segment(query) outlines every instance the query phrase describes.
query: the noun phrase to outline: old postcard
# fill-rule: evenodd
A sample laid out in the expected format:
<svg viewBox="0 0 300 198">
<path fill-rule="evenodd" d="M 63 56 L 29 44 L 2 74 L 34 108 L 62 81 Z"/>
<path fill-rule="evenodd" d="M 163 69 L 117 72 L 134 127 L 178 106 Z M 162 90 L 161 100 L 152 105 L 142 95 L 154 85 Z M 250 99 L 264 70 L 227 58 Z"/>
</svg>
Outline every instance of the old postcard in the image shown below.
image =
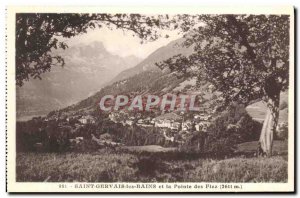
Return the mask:
<svg viewBox="0 0 300 198">
<path fill-rule="evenodd" d="M 7 7 L 6 41 L 7 73 L 7 165 L 7 192 L 112 192 L 294 192 L 295 171 L 294 140 L 294 12 L 293 6 L 279 7 L 79 7 L 13 7 Z"/>
</svg>

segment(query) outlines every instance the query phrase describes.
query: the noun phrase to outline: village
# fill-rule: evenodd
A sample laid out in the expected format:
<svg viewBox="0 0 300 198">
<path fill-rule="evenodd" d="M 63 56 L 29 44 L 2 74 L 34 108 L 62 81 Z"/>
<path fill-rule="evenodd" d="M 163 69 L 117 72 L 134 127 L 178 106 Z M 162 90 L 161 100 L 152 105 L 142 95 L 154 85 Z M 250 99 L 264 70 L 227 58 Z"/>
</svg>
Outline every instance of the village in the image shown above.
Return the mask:
<svg viewBox="0 0 300 198">
<path fill-rule="evenodd" d="M 175 142 L 175 136 L 180 136 L 181 142 L 177 141 L 177 143 L 183 144 L 188 135 L 197 132 L 201 132 L 206 133 L 212 121 L 212 109 L 204 105 L 199 112 L 185 112 L 175 111 L 157 112 L 153 114 L 149 114 L 142 112 L 138 112 L 134 114 L 132 112 L 124 110 L 114 111 L 105 113 L 107 118 L 105 122 L 110 122 L 121 125 L 125 129 L 129 127 L 136 127 L 149 129 L 156 128 L 162 135 L 166 141 Z M 65 113 L 56 113 L 51 116 L 48 116 L 41 119 L 48 125 L 52 122 L 57 122 L 57 129 L 60 131 L 68 131 L 72 134 L 77 134 L 69 138 L 69 142 L 75 145 L 80 143 L 84 140 L 83 133 L 78 134 L 78 131 L 83 131 L 88 126 L 94 125 L 96 127 L 99 118 L 88 113 L 63 114 Z M 92 134 L 92 140 L 101 146 L 111 146 L 115 147 L 123 143 L 116 142 L 111 139 L 109 132 L 100 135 L 96 135 L 97 129 Z M 39 143 L 37 147 L 41 146 Z"/>
<path fill-rule="evenodd" d="M 184 131 L 188 131 L 193 129 L 194 127 L 196 131 L 199 131 L 206 132 L 207 128 L 210 124 L 211 116 L 203 113 L 199 114 L 195 114 L 192 119 L 185 119 L 183 114 L 182 112 L 178 114 L 174 112 L 165 113 L 161 115 L 154 118 L 149 117 L 143 118 L 142 117 L 139 113 L 137 117 L 132 117 L 134 116 L 129 117 L 127 116 L 129 115 L 124 112 L 113 112 L 109 114 L 109 116 L 110 120 L 116 123 L 120 123 L 124 125 L 125 126 L 126 125 L 133 126 L 131 125 L 135 124 L 138 126 L 147 127 L 151 127 L 166 128 L 177 131 L 181 130 Z"/>
</svg>

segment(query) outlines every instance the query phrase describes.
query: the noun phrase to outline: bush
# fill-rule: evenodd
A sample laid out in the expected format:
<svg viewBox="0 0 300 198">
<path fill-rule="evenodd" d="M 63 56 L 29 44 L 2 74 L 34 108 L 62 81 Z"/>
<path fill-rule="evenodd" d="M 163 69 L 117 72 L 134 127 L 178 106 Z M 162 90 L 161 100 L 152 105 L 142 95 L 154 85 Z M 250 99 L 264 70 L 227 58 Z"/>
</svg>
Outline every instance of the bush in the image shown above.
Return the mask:
<svg viewBox="0 0 300 198">
<path fill-rule="evenodd" d="M 152 178 L 155 174 L 155 171 L 159 168 L 161 164 L 159 159 L 152 156 L 141 156 L 135 164 L 138 170 L 138 174 L 142 175 L 143 176 L 152 176 Z"/>
<path fill-rule="evenodd" d="M 208 129 L 208 133 L 201 132 L 197 132 L 192 134 L 188 137 L 186 142 L 183 146 L 183 149 L 187 151 L 194 152 L 209 153 L 213 156 L 218 157 L 231 155 L 235 150 L 237 144 L 251 141 L 258 140 L 261 132 L 262 124 L 254 120 L 249 116 L 245 110 L 244 106 L 237 104 L 233 104 L 220 114 L 220 115 L 214 119 L 211 125 Z"/>
<path fill-rule="evenodd" d="M 284 123 L 279 123 L 276 130 L 275 138 L 281 140 L 287 140 L 288 138 L 288 123 L 286 122 L 282 122 Z"/>
<path fill-rule="evenodd" d="M 237 124 L 238 128 L 238 132 L 237 132 L 240 136 L 239 144 L 240 143 L 252 141 L 255 141 L 259 139 L 261 133 L 262 127 L 262 123 L 256 121 L 252 119 L 250 115 L 246 114 L 247 115 L 242 116 L 240 120 L 239 120 Z"/>
<path fill-rule="evenodd" d="M 224 138 L 220 138 L 212 136 L 213 137 L 208 137 L 207 143 L 206 143 L 205 147 L 205 151 L 209 153 L 211 157 L 227 157 L 232 155 L 236 149 L 237 148 L 235 139 L 231 137 Z"/>
</svg>

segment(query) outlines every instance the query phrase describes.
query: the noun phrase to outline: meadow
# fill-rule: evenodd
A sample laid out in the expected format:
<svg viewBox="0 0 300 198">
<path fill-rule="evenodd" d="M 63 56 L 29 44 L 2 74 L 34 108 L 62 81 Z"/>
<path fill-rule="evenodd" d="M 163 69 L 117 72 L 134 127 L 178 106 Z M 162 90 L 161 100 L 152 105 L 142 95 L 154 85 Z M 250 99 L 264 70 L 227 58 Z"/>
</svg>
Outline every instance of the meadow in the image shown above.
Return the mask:
<svg viewBox="0 0 300 198">
<path fill-rule="evenodd" d="M 288 163 L 285 155 L 278 155 L 270 158 L 256 157 L 247 158 L 242 156 L 238 156 L 227 159 L 213 159 L 197 157 L 190 157 L 177 151 L 157 152 L 153 153 L 149 152 L 142 152 L 118 150 L 103 149 L 90 153 L 17 153 L 17 182 L 41 182 L 45 181 L 50 182 L 287 182 L 288 177 L 287 171 Z"/>
</svg>

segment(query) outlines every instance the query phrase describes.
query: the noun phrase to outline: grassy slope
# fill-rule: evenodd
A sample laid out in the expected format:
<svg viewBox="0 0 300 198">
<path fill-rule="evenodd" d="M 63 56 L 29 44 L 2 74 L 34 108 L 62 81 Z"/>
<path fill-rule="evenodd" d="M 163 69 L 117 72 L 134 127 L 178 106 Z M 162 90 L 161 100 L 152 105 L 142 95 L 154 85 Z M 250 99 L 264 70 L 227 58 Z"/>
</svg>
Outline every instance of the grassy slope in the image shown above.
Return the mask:
<svg viewBox="0 0 300 198">
<path fill-rule="evenodd" d="M 222 160 L 201 159 L 187 160 L 169 160 L 131 154 L 102 151 L 101 153 L 87 154 L 81 154 L 69 153 L 65 154 L 45 153 L 21 153 L 17 154 L 17 182 L 26 181 L 39 182 L 47 180 L 49 182 L 118 182 L 153 182 L 157 181 L 164 182 L 287 182 L 287 162 L 282 156 L 277 156 L 270 158 L 234 158 Z"/>
<path fill-rule="evenodd" d="M 91 154 L 86 154 L 70 153 L 66 154 L 46 153 L 22 153 L 17 155 L 17 181 L 43 181 L 48 178 L 48 181 L 62 181 L 67 182 L 78 181 L 83 182 L 92 181 L 97 182 L 104 181 L 108 181 L 129 180 L 131 175 L 134 174 L 134 169 L 130 168 L 132 161 L 133 163 L 136 159 L 133 155 L 123 154 L 121 158 L 118 154 L 106 153 L 102 153 L 101 155 Z"/>
<path fill-rule="evenodd" d="M 220 182 L 287 182 L 287 162 L 282 157 L 278 157 L 266 158 L 234 158 L 217 161 L 215 160 L 210 161 L 206 161 L 200 166 L 199 166 L 189 174 L 188 180 L 193 182 L 199 181 Z"/>
<path fill-rule="evenodd" d="M 277 140 L 273 142 L 273 152 L 274 154 L 278 154 L 282 155 L 283 154 L 287 154 L 288 152 L 288 142 L 286 141 L 279 141 Z M 237 151 L 238 150 L 240 152 L 255 152 L 257 149 L 258 143 L 257 141 L 254 141 L 250 142 L 246 142 L 238 145 Z"/>
</svg>

